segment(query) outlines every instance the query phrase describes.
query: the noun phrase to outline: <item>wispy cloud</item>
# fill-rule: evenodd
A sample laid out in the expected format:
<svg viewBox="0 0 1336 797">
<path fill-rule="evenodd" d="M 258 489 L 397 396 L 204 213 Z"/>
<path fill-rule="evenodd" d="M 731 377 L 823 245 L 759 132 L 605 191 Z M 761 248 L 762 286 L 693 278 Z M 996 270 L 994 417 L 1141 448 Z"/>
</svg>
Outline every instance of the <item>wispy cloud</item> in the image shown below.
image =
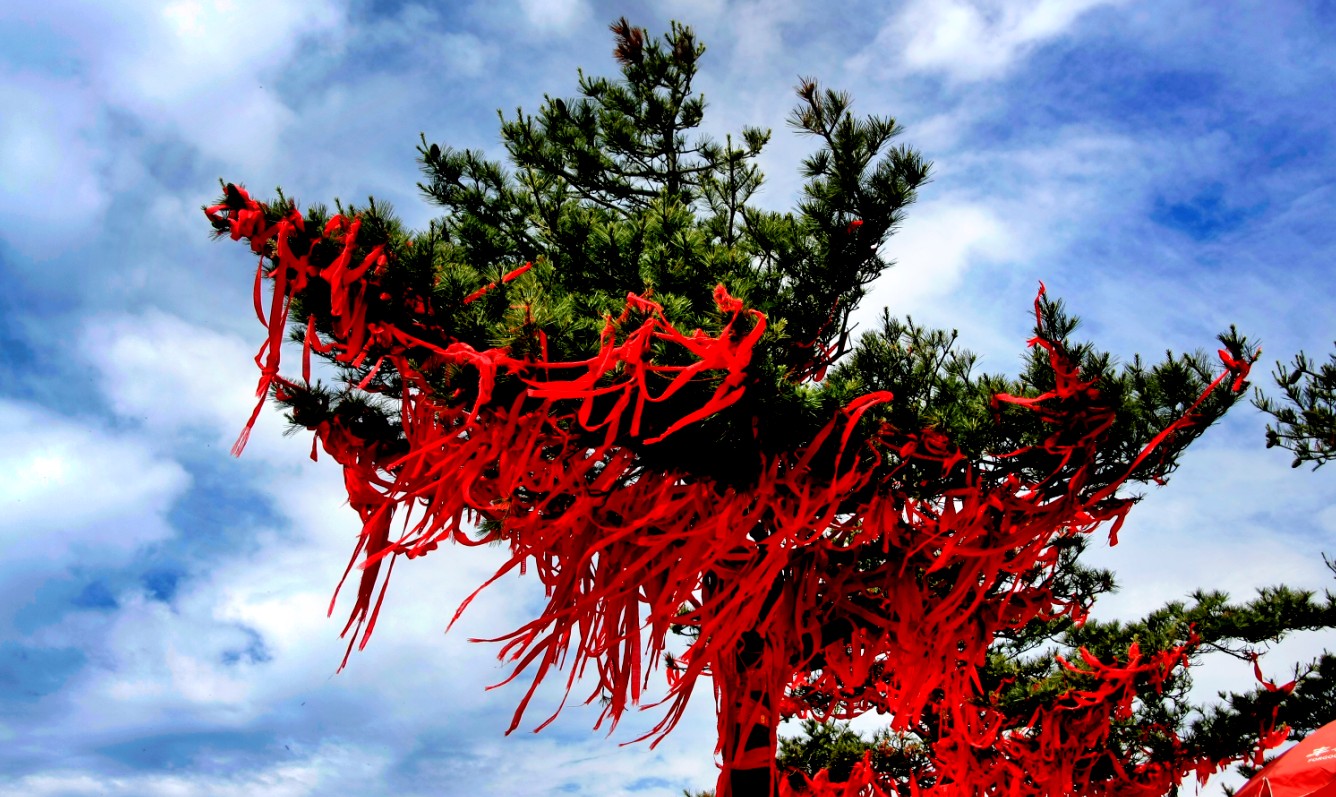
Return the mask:
<svg viewBox="0 0 1336 797">
<path fill-rule="evenodd" d="M 28 259 L 39 263 L 50 259 L 74 243 L 88 240 L 99 231 L 110 198 L 104 170 L 108 156 L 97 129 L 103 121 L 89 89 L 68 78 L 36 73 L 4 73 L 0 69 L 0 103 L 9 108 L 24 108 L 24 113 L 7 113 L 0 122 L 0 171 L 5 177 L 6 190 L 0 192 L 0 227 L 6 242 Z"/>
<path fill-rule="evenodd" d="M 520 9 L 527 24 L 534 29 L 546 33 L 567 33 L 577 25 L 589 21 L 591 14 L 590 5 L 584 0 L 518 0 Z"/>
<path fill-rule="evenodd" d="M 1082 16 L 1099 7 L 1119 5 L 1122 0 L 1025 0 L 1021 2 L 990 0 L 913 0 L 894 13 L 882 28 L 875 42 L 858 56 L 858 62 L 865 62 L 888 51 L 900 53 L 900 63 L 905 69 L 939 75 L 958 82 L 998 79 L 1006 76 L 1016 62 L 1037 46 L 1065 34 Z"/>
<path fill-rule="evenodd" d="M 394 761 L 388 754 L 375 752 L 361 744 L 329 744 L 307 753 L 287 753 L 287 760 L 237 772 L 199 773 L 128 772 L 115 774 L 93 774 L 77 769 L 59 770 L 24 776 L 9 783 L 0 782 L 0 795 L 7 797 L 66 797 L 70 795 L 93 797 L 176 797 L 187 794 L 202 797 L 251 797 L 260 793 L 270 797 L 299 797 L 356 790 L 362 793 L 372 793 L 383 784 Z"/>
</svg>

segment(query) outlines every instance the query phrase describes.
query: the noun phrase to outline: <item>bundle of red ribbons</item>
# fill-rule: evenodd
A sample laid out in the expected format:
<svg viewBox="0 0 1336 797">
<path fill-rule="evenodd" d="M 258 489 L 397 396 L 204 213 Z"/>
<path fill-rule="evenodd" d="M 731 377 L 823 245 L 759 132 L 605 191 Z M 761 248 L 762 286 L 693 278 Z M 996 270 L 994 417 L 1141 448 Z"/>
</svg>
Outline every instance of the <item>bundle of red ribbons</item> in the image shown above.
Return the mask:
<svg viewBox="0 0 1336 797">
<path fill-rule="evenodd" d="M 1087 658 L 1078 666 L 1099 686 L 1075 692 L 1020 723 L 991 706 L 977 676 L 996 631 L 1082 610 L 1057 601 L 1034 572 L 1056 568 L 1059 539 L 1121 522 L 1131 502 L 1113 497 L 1118 483 L 1096 492 L 1073 489 L 1057 496 L 1015 476 L 990 481 L 937 430 L 894 430 L 883 424 L 850 440 L 866 413 L 892 395 L 874 392 L 849 404 L 800 450 L 762 458 L 753 488 L 725 487 L 681 473 L 640 473 L 636 452 L 737 403 L 767 318 L 718 286 L 713 295 L 725 324 L 718 335 L 676 330 L 653 300 L 631 293 L 621 318 L 608 317 L 596 355 L 573 363 L 548 361 L 546 342 L 521 358 L 502 347 L 480 350 L 463 342 L 367 321 L 368 302 L 392 298 L 380 285 L 394 252 L 359 244 L 360 219 L 336 216 L 316 232 L 294 210 L 269 224 L 265 207 L 231 185 L 226 203 L 207 209 L 210 220 L 261 255 L 255 306 L 269 333 L 258 355 L 260 400 L 301 386 L 278 375 L 290 298 L 308 291 L 327 292 L 333 327 L 322 337 L 307 323 L 302 374 L 308 383 L 311 348 L 350 366 L 394 369 L 403 377 L 399 413 L 408 452 L 385 453 L 331 418 L 313 427 L 318 442 L 344 469 L 349 501 L 365 524 L 348 570 L 362 558 L 349 647 L 368 643 L 394 560 L 422 556 L 447 541 L 476 546 L 475 523 L 488 518 L 512 554 L 488 584 L 515 569 L 532 569 L 547 591 L 547 609 L 532 621 L 501 637 L 501 657 L 535 676 L 514 715 L 513 730 L 543 677 L 564 668 L 568 693 L 583 673 L 613 724 L 630 705 L 666 705 L 666 714 L 649 736 L 660 738 L 675 726 L 700 675 L 714 680 L 724 769 L 772 765 L 775 716 L 851 717 L 875 709 L 898 730 L 913 731 L 930 710 L 941 735 L 931 745 L 932 772 L 900 789 L 862 762 L 849 782 L 807 781 L 798 790 L 811 795 L 974 794 L 1160 795 L 1188 773 L 1213 771 L 1220 763 L 1183 756 L 1174 762 L 1097 768 L 1098 753 L 1073 758 L 1072 750 L 1099 751 L 1112 721 L 1125 714 L 1138 685 L 1163 683 L 1192 645 L 1148 655 L 1130 649 L 1122 666 Z M 1109 421 L 1098 408 L 1096 386 L 1082 378 L 1060 345 L 1041 336 L 1030 343 L 1046 349 L 1057 378 L 1055 390 L 1033 397 L 996 396 L 1087 433 L 1052 437 L 1044 447 L 1067 463 L 1091 462 Z M 961 487 L 928 499 L 911 497 L 884 464 L 925 460 L 964 474 Z M 646 440 L 640 437 L 643 409 L 705 379 L 715 385 L 707 400 Z M 419 369 L 424 361 L 476 370 L 476 401 L 459 407 L 433 392 Z M 661 665 L 675 625 L 695 630 L 685 653 Z M 521 379 L 526 388 L 513 400 L 497 401 L 493 388 L 500 378 Z M 1237 391 L 1248 368 L 1222 352 L 1227 367 L 1206 393 L 1233 375 Z M 769 725 L 771 746 L 745 749 L 746 729 Z M 1191 419 L 1191 410 L 1150 443 L 1132 468 Z M 816 476 L 811 458 L 834 448 L 836 466 Z M 650 355 L 666 345 L 690 355 L 662 365 Z M 329 262 L 313 262 L 316 240 L 336 244 Z M 651 675 L 666 668 L 667 690 L 650 698 Z M 265 275 L 275 283 L 267 315 L 259 288 Z M 468 304 L 498 286 L 493 281 L 462 300 Z M 852 566 L 870 551 L 884 564 Z M 754 655 L 740 667 L 738 651 L 750 645 Z M 527 264 L 501 278 L 503 283 L 525 274 Z M 869 496 L 851 508 L 849 496 Z"/>
</svg>

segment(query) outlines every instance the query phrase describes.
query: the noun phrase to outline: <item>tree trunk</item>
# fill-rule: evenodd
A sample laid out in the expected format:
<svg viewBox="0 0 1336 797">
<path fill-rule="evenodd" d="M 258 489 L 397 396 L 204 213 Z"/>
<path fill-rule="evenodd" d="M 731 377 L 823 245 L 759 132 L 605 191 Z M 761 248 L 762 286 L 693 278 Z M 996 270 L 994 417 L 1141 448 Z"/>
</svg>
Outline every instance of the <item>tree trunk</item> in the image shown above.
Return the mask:
<svg viewBox="0 0 1336 797">
<path fill-rule="evenodd" d="M 735 657 L 736 671 L 729 677 L 720 677 L 720 736 L 724 765 L 716 789 L 716 797 L 776 797 L 779 788 L 774 776 L 773 763 L 776 751 L 777 716 L 773 709 L 774 703 L 773 687 L 769 682 L 769 675 L 762 666 L 764 640 L 754 631 L 745 632 L 738 653 Z M 741 754 L 735 762 L 734 755 L 740 748 Z"/>
</svg>

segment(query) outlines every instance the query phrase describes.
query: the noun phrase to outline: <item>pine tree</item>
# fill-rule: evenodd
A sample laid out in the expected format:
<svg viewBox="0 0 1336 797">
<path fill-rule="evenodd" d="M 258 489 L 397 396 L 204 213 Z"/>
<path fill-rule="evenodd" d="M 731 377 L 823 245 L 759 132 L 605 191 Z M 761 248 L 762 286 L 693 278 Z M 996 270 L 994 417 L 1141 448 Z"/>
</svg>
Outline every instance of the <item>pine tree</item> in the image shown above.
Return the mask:
<svg viewBox="0 0 1336 797">
<path fill-rule="evenodd" d="M 444 542 L 507 544 L 512 556 L 497 575 L 530 566 L 549 598 L 543 615 L 501 638 L 501 656 L 535 677 L 510 726 L 516 728 L 537 684 L 555 668 L 597 679 L 592 695 L 611 722 L 649 699 L 652 673 L 666 672 L 665 716 L 650 736 L 669 733 L 702 674 L 711 676 L 719 715 L 720 797 L 763 797 L 801 787 L 823 794 L 851 793 L 829 782 L 797 785 L 776 775 L 776 728 L 781 717 L 843 718 L 882 711 L 898 739 L 921 734 L 923 748 L 904 749 L 915 779 L 939 796 L 1013 788 L 1013 793 L 1160 794 L 1194 771 L 1218 768 L 1237 751 L 1199 752 L 1176 741 L 1173 727 L 1130 727 L 1136 696 L 1173 687 L 1181 666 L 1208 637 L 1190 626 L 1118 637 L 1081 624 L 1105 577 L 1076 563 L 1087 534 L 1119 526 L 1136 499 L 1120 492 L 1127 484 L 1165 481 L 1183 450 L 1236 401 L 1256 352 L 1233 330 L 1221 337 L 1220 370 L 1200 354 L 1118 366 L 1109 355 L 1070 339 L 1077 322 L 1039 288 L 1030 360 L 1019 378 L 977 373 L 955 336 L 883 314 L 880 327 L 853 338 L 849 317 L 888 262 L 881 251 L 930 173 L 892 118 L 855 116 L 849 96 L 803 78 L 790 124 L 817 145 L 802 165 L 804 192 L 793 212 L 764 211 L 751 202 L 763 179 L 755 161 L 771 133 L 748 127 L 721 143 L 697 134 L 706 103 L 691 87 L 704 48 L 677 23 L 660 41 L 622 19 L 613 25 L 620 79 L 580 76 L 578 99 L 546 98 L 537 114 L 500 118 L 508 165 L 421 140 L 422 190 L 444 213 L 424 231 L 407 231 L 384 203 L 301 210 L 284 195 L 263 203 L 232 183 L 207 213 L 218 234 L 246 240 L 260 259 L 255 289 L 272 280 L 256 413 L 269 396 L 343 468 L 350 503 L 365 525 L 351 563 L 362 568 L 348 646 L 367 644 L 394 561 L 426 555 Z M 1022 654 L 1035 626 L 1082 636 L 1073 662 Z M 287 328 L 304 353 L 301 379 L 279 375 Z M 866 759 L 850 770 L 870 790 L 895 788 Z M 311 353 L 337 369 L 333 386 L 311 381 Z M 675 630 L 688 642 L 681 656 L 666 650 Z M 1269 727 L 1258 728 L 1260 745 L 1275 742 Z M 1099 749 L 1090 767 L 1068 764 Z M 1045 688 L 1022 695 L 1025 677 Z"/>
</svg>

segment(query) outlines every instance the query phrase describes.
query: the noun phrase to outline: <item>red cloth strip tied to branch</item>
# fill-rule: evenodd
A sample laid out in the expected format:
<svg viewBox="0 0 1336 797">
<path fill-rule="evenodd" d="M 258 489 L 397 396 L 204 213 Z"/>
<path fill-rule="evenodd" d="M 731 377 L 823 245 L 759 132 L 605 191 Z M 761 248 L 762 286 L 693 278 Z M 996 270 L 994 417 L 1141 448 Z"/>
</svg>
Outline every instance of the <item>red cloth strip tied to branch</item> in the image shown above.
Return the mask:
<svg viewBox="0 0 1336 797">
<path fill-rule="evenodd" d="M 852 441 L 865 415 L 892 394 L 868 394 L 837 413 L 798 451 L 762 457 L 754 487 L 725 487 L 681 473 L 643 473 L 635 453 L 736 404 L 767 318 L 717 286 L 714 299 L 725 322 L 718 335 L 676 330 L 653 300 L 630 293 L 622 316 L 608 319 L 596 355 L 570 363 L 473 347 L 461 341 L 430 343 L 420 331 L 365 321 L 390 252 L 358 245 L 360 218 L 334 217 L 322 231 L 305 230 L 295 210 L 273 225 L 265 224 L 264 207 L 231 186 L 227 203 L 208 209 L 209 219 L 264 254 L 274 286 L 261 353 L 259 394 L 298 388 L 277 375 L 289 298 L 307 290 L 328 291 L 334 325 L 327 343 L 307 329 L 305 343 L 355 367 L 369 360 L 404 377 L 399 412 L 406 449 L 388 453 L 358 437 L 334 418 L 313 428 L 319 443 L 344 468 L 349 500 L 365 524 L 348 570 L 361 558 L 349 648 L 370 638 L 394 559 L 426 555 L 446 541 L 477 546 L 469 526 L 487 519 L 511 556 L 481 589 L 514 570 L 531 570 L 544 586 L 547 604 L 540 616 L 500 638 L 500 657 L 534 678 L 513 715 L 513 731 L 544 676 L 564 668 L 568 694 L 580 676 L 593 683 L 586 701 L 606 700 L 601 717 L 614 725 L 630 705 L 667 707 L 663 718 L 645 738 L 662 739 L 678 722 L 699 676 L 713 677 L 724 771 L 772 766 L 777 716 L 849 717 L 876 709 L 898 730 L 913 730 L 931 707 L 948 733 L 935 749 L 938 772 L 969 771 L 997 786 L 990 794 L 1072 794 L 1083 776 L 1058 762 L 1045 734 L 1071 734 L 1097 745 L 1097 726 L 1075 718 L 1118 709 L 1126 680 L 1165 665 L 1158 660 L 1088 671 L 1106 686 L 1070 697 L 1070 707 L 1038 724 L 1040 736 L 1001 733 L 1001 715 L 985 712 L 976 675 L 997 630 L 1081 610 L 1058 602 L 1032 572 L 1054 569 L 1060 540 L 1121 522 L 1131 501 L 1111 499 L 1117 484 L 1097 493 L 1074 488 L 1055 497 L 1015 476 L 989 480 L 987 464 L 968 461 L 941 432 L 873 426 Z M 1095 385 L 1082 379 L 1061 346 L 1040 336 L 1030 343 L 1047 348 L 1057 379 L 1055 390 L 1033 398 L 996 397 L 1088 434 L 1051 438 L 1044 447 L 1067 463 L 1093 462 L 1107 424 Z M 426 357 L 476 370 L 479 385 L 473 407 L 452 406 L 434 394 L 416 365 Z M 705 400 L 647 439 L 641 438 L 644 409 L 704 380 L 715 385 Z M 908 462 L 940 462 L 962 485 L 930 499 L 913 497 L 900 477 Z M 868 768 L 859 787 L 814 780 L 812 795 L 896 795 L 894 784 L 876 785 Z M 649 692 L 675 626 L 696 632 L 686 650 L 668 666 L 666 690 Z M 289 238 L 335 243 L 336 257 L 323 265 L 294 254 Z M 526 388 L 507 404 L 494 399 L 496 379 L 517 377 Z M 688 354 L 686 365 L 655 362 L 653 352 L 667 345 Z M 747 728 L 770 726 L 770 746 L 746 748 Z M 978 752 L 986 742 L 1008 763 L 988 769 Z M 946 776 L 924 794 L 966 794 Z M 811 466 L 818 453 L 833 451 L 835 466 L 817 473 Z M 1143 458 L 1172 434 L 1173 425 L 1146 447 Z M 1231 363 L 1211 389 L 1248 364 Z M 496 287 L 494 282 L 464 300 L 470 302 Z"/>
</svg>

